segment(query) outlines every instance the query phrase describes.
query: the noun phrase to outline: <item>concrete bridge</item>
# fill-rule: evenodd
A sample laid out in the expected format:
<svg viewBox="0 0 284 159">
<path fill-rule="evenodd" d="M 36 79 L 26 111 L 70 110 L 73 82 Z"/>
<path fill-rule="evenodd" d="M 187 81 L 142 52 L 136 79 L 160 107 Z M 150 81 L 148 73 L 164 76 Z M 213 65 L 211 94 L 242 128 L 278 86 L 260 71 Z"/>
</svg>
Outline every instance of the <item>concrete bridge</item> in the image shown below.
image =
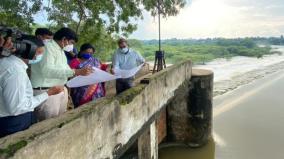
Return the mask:
<svg viewBox="0 0 284 159">
<path fill-rule="evenodd" d="M 103 159 L 122 158 L 129 152 L 137 152 L 137 156 L 141 159 L 158 159 L 158 147 L 161 142 L 179 142 L 187 144 L 191 146 L 199 146 L 205 144 L 211 135 L 213 73 L 205 70 L 192 70 L 192 65 L 191 61 L 184 61 L 143 79 L 139 84 L 118 96 L 103 99 L 89 103 L 77 109 L 68 112 L 60 117 L 47 120 L 36 124 L 27 130 L 0 139 L 0 158 L 33 159 L 45 159 L 49 158 L 56 159 L 62 159 L 66 158 L 71 159 Z"/>
</svg>

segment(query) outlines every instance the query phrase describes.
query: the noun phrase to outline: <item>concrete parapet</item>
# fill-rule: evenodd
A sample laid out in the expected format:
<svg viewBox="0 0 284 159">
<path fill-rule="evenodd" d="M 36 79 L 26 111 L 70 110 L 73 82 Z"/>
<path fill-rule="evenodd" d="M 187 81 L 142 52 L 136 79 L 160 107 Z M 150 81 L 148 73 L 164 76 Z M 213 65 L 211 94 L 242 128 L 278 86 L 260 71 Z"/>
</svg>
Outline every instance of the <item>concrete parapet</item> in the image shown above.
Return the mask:
<svg viewBox="0 0 284 159">
<path fill-rule="evenodd" d="M 119 158 L 150 126 L 157 118 L 160 112 L 175 95 L 175 90 L 179 88 L 184 82 L 189 80 L 191 76 L 191 69 L 192 65 L 191 61 L 186 61 L 170 67 L 160 72 L 150 76 L 145 80 L 147 84 L 140 84 L 115 97 L 102 99 L 95 102 L 91 102 L 75 110 L 70 111 L 59 117 L 47 120 L 34 125 L 29 129 L 0 139 L 0 158 L 31 159 L 60 159 L 65 158 L 72 159 L 85 158 L 83 159 Z M 157 139 L 156 131 L 152 125 L 150 130 L 156 134 L 151 137 Z M 154 152 L 150 155 L 154 156 L 158 152 Z M 152 147 L 156 148 L 154 144 Z"/>
</svg>

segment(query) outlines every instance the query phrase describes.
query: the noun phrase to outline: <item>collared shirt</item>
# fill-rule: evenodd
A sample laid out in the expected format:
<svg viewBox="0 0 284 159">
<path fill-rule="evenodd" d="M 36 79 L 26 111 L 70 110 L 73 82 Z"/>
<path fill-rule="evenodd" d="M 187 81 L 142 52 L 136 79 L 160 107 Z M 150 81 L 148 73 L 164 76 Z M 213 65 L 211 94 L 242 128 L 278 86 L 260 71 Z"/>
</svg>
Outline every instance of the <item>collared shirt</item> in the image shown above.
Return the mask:
<svg viewBox="0 0 284 159">
<path fill-rule="evenodd" d="M 112 60 L 113 67 L 114 69 L 118 69 L 129 70 L 136 67 L 145 62 L 145 60 L 140 54 L 135 51 L 131 49 L 126 53 L 121 52 L 121 50 L 119 49 L 117 49 L 113 57 L 113 62 Z"/>
<path fill-rule="evenodd" d="M 0 60 L 0 117 L 13 116 L 19 115 L 25 113 L 33 111 L 35 107 L 39 106 L 43 102 L 48 98 L 48 94 L 44 93 L 33 97 L 33 91 L 32 86 L 26 71 L 28 67 L 22 60 L 12 54 L 11 56 L 2 58 Z"/>
<path fill-rule="evenodd" d="M 68 78 L 73 76 L 74 73 L 67 63 L 67 60 L 64 51 L 53 39 L 45 44 L 45 51 L 43 55 L 43 59 L 38 63 L 31 66 L 31 80 L 33 88 L 44 87 L 51 87 L 59 85 L 63 85 L 66 84 Z"/>
</svg>

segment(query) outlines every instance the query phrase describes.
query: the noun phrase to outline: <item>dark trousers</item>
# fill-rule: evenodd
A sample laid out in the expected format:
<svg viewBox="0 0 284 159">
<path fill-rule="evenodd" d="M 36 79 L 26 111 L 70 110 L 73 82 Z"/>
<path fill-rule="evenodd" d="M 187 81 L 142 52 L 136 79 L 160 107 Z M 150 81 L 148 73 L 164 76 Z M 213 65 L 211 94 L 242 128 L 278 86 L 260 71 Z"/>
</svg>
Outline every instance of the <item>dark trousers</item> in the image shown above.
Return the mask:
<svg viewBox="0 0 284 159">
<path fill-rule="evenodd" d="M 117 79 L 116 82 L 116 93 L 119 94 L 130 88 L 134 86 L 134 79 L 132 76 L 131 78 L 121 79 Z"/>
<path fill-rule="evenodd" d="M 0 120 L 0 137 L 4 137 L 4 136 L 12 134 L 17 132 L 20 131 L 27 129 L 32 125 L 34 120 L 33 116 L 33 112 L 30 112 L 26 113 L 16 116 L 1 117 Z"/>
</svg>

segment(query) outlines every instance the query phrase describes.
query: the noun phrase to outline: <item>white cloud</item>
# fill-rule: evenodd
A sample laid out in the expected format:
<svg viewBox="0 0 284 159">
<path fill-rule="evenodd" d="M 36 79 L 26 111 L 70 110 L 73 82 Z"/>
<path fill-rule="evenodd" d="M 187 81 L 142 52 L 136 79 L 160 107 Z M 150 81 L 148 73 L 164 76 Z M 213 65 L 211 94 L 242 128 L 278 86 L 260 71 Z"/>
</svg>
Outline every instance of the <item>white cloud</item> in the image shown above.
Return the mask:
<svg viewBox="0 0 284 159">
<path fill-rule="evenodd" d="M 284 7 L 284 2 L 281 0 L 272 0 L 274 3 L 269 3 L 265 0 L 255 0 L 251 1 L 239 0 L 192 0 L 192 3 L 182 10 L 178 16 L 166 18 L 162 20 L 162 38 L 196 38 L 219 37 L 235 37 L 258 36 L 278 36 L 283 33 L 284 19 L 284 15 L 283 11 Z M 153 20 L 149 13 L 144 13 L 145 20 L 139 22 L 138 30 L 130 37 L 142 39 L 157 39 L 158 35 L 158 25 L 157 20 Z M 252 4 L 256 3 L 256 5 Z"/>
</svg>

